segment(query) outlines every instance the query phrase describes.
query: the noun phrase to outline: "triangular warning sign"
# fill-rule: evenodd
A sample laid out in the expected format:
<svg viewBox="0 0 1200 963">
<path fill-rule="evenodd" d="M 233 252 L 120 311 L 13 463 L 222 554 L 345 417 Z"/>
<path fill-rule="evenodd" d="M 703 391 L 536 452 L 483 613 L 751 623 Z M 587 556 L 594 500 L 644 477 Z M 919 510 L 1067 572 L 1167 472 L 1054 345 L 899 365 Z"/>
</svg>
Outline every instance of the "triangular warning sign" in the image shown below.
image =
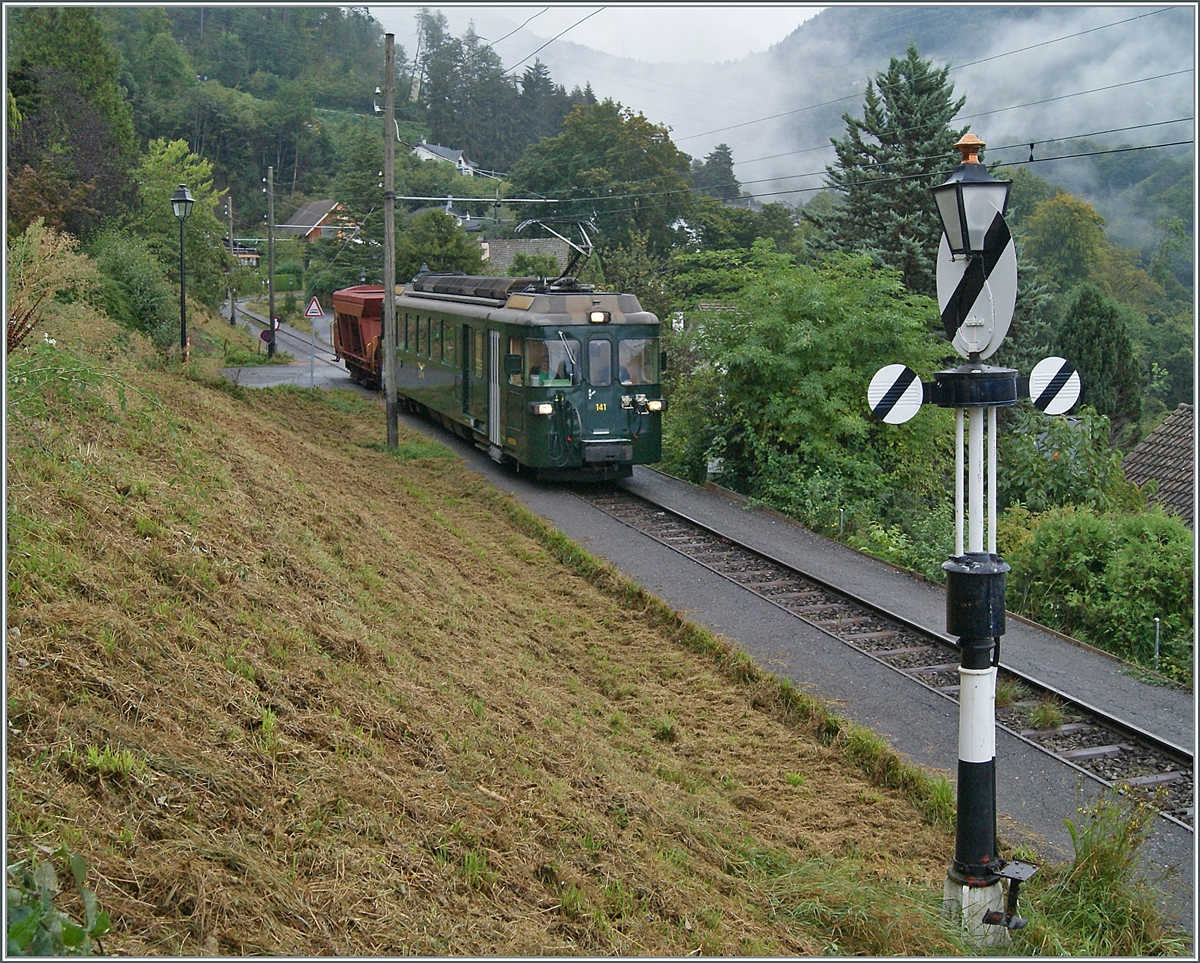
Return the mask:
<svg viewBox="0 0 1200 963">
<path fill-rule="evenodd" d="M 324 313 L 319 302 L 318 297 L 314 295 L 309 304 L 305 312 L 305 318 L 319 318 L 323 317 Z"/>
</svg>

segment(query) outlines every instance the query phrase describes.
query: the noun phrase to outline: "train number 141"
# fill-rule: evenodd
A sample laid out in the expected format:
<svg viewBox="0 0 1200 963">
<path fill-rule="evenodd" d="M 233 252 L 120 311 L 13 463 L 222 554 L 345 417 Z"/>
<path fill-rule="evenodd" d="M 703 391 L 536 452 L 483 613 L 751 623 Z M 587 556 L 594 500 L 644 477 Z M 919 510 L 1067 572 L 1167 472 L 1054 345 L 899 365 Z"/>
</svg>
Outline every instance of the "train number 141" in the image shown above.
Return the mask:
<svg viewBox="0 0 1200 963">
<path fill-rule="evenodd" d="M 607 403 L 595 403 L 595 411 L 607 411 Z"/>
</svg>

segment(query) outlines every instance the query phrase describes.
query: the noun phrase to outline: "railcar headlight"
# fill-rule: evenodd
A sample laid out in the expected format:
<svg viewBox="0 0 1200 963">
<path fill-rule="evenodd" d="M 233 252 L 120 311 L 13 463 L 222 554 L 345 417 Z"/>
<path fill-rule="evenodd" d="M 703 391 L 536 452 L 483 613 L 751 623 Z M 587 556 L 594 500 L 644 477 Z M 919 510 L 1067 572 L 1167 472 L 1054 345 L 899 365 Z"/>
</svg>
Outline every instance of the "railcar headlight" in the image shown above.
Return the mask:
<svg viewBox="0 0 1200 963">
<path fill-rule="evenodd" d="M 607 311 L 596 309 L 589 311 L 588 319 L 590 323 L 597 324 L 608 323 L 611 319 L 611 313 Z"/>
<path fill-rule="evenodd" d="M 530 406 L 531 413 L 536 416 L 547 416 L 552 414 L 554 409 L 553 402 L 547 401 L 533 402 Z"/>
<path fill-rule="evenodd" d="M 666 410 L 666 402 L 661 399 L 651 399 L 646 402 L 647 410 L 651 412 L 661 412 Z"/>
</svg>

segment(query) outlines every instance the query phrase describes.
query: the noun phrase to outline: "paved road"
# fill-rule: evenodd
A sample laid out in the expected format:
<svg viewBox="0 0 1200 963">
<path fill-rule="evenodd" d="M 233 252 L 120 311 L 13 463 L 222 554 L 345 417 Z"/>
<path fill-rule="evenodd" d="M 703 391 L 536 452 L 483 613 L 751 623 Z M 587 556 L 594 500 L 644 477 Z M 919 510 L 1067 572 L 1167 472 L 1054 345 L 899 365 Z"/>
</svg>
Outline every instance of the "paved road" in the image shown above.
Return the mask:
<svg viewBox="0 0 1200 963">
<path fill-rule="evenodd" d="M 344 388 L 375 395 L 353 382 L 343 364 L 334 358 L 331 330 L 334 316 L 327 309 L 322 317 L 314 320 L 312 333 L 283 324 L 276 335 L 277 351 L 286 353 L 294 359 L 291 363 L 223 368 L 220 373 L 230 381 L 245 387 L 269 387 L 281 384 L 291 384 L 301 387 Z M 244 301 L 239 300 L 236 313 L 237 323 L 257 339 L 266 328 L 266 316 L 246 309 Z M 223 316 L 229 317 L 227 301 Z"/>
</svg>

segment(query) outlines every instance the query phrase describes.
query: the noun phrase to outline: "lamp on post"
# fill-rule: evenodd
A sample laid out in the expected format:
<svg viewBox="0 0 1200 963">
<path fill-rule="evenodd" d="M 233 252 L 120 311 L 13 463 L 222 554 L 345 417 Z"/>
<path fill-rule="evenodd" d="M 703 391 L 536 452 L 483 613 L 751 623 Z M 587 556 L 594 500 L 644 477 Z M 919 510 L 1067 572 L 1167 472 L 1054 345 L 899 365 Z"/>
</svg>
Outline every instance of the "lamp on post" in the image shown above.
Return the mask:
<svg viewBox="0 0 1200 963">
<path fill-rule="evenodd" d="M 986 236 L 994 221 L 993 208 L 1004 215 L 1012 183 L 994 178 L 978 158 L 978 153 L 985 145 L 977 136 L 967 133 L 954 145 L 962 154 L 962 161 L 945 183 L 932 189 L 951 254 L 976 257 L 984 253 Z"/>
<path fill-rule="evenodd" d="M 184 362 L 187 363 L 189 359 L 189 347 L 186 329 L 184 237 L 184 223 L 190 214 L 194 203 L 194 199 L 185 184 L 181 184 L 170 199 L 174 216 L 179 220 L 180 230 L 180 323 L 181 339 L 180 344 Z"/>
</svg>

